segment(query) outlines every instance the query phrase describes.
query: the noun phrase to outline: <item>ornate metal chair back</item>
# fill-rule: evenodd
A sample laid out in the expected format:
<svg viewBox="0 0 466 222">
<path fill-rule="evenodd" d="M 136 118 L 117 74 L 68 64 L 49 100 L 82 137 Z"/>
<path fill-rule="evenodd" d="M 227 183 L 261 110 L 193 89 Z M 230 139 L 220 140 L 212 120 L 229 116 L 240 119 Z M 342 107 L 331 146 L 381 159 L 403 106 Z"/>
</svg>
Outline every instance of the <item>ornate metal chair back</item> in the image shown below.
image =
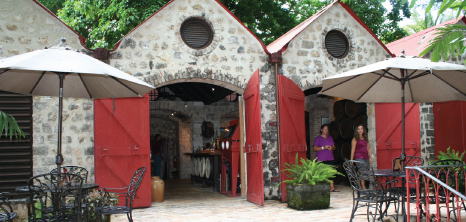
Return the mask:
<svg viewBox="0 0 466 222">
<path fill-rule="evenodd" d="M 142 167 L 138 169 L 137 169 L 134 174 L 132 178 L 128 187 L 128 192 L 126 196 L 125 203 L 128 207 L 132 208 L 132 204 L 136 193 L 139 186 L 143 178 L 144 174 L 146 170 L 146 167 Z"/>
<path fill-rule="evenodd" d="M 76 174 L 80 175 L 83 179 L 83 183 L 86 183 L 88 178 L 88 170 L 85 168 L 77 166 L 62 166 L 62 172 L 65 173 Z M 49 173 L 58 173 L 58 169 L 56 168 Z"/>
<path fill-rule="evenodd" d="M 11 196 L 11 193 L 7 192 L 3 192 L 1 193 L 0 194 L 0 221 L 2 222 L 6 221 L 10 222 L 14 220 L 13 219 L 17 217 L 17 213 L 12 211 L 14 210 L 13 209 L 8 200 Z"/>
<path fill-rule="evenodd" d="M 29 196 L 27 201 L 28 203 L 28 211 L 29 221 L 81 221 L 81 208 L 82 198 L 81 191 L 83 182 L 83 178 L 79 174 L 61 173 L 48 173 L 32 177 L 28 182 Z"/>
</svg>

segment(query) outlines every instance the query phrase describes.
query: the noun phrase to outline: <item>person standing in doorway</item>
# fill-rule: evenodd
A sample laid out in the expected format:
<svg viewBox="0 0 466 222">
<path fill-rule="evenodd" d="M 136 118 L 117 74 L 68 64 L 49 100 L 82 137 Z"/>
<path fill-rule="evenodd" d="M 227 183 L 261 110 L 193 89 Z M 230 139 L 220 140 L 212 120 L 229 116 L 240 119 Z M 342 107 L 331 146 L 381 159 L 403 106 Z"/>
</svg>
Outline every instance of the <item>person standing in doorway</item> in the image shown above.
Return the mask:
<svg viewBox="0 0 466 222">
<path fill-rule="evenodd" d="M 156 134 L 155 136 L 155 140 L 152 140 L 151 143 L 151 157 L 154 162 L 154 164 L 153 162 L 155 173 L 154 171 L 155 176 L 161 176 L 162 155 L 162 138 L 160 134 Z"/>
<path fill-rule="evenodd" d="M 366 163 L 367 164 L 372 164 L 372 154 L 369 142 L 368 143 L 367 133 L 365 128 L 363 124 L 361 124 L 356 127 L 354 134 L 354 137 L 352 141 L 351 158 L 351 160 L 353 160 Z M 365 188 L 366 190 L 365 182 L 364 180 L 361 180 L 361 184 L 364 190 Z"/>
<path fill-rule="evenodd" d="M 333 139 L 329 134 L 328 136 L 328 126 L 329 125 L 325 124 L 321 126 L 320 131 L 320 135 L 315 138 L 313 146 L 313 150 L 316 152 L 316 156 L 317 160 L 322 162 L 325 164 L 334 165 L 334 159 L 333 150 L 336 150 Z M 330 192 L 339 192 L 341 191 L 335 189 L 333 181 L 330 184 Z"/>
</svg>

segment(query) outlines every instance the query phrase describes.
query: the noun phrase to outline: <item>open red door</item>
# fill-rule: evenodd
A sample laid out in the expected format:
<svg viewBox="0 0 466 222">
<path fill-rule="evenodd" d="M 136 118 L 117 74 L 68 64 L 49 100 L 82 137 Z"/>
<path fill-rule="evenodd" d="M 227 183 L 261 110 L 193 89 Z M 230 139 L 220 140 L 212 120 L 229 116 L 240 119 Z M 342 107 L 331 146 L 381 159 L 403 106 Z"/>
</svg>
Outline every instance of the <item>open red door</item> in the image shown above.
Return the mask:
<svg viewBox="0 0 466 222">
<path fill-rule="evenodd" d="M 392 169 L 392 159 L 400 156 L 402 147 L 401 144 L 402 136 L 401 138 L 402 127 L 401 120 L 402 108 L 400 103 L 375 103 L 376 127 L 377 155 L 377 169 Z M 420 156 L 420 133 L 419 110 L 419 105 L 416 103 L 405 103 L 405 152 L 407 156 Z"/>
<path fill-rule="evenodd" d="M 133 98 L 105 99 L 94 100 L 95 146 L 94 156 L 95 168 L 95 179 L 97 184 L 101 187 L 110 187 L 115 188 L 128 186 L 135 171 L 142 166 L 146 166 L 146 171 L 133 203 L 133 207 L 146 207 L 151 206 L 150 173 L 150 139 L 149 116 L 149 100 L 148 95 L 141 98 Z M 125 198 L 122 194 L 119 199 L 119 205 L 125 205 Z"/>
<path fill-rule="evenodd" d="M 302 90 L 291 80 L 282 75 L 278 75 L 279 99 L 279 113 L 280 121 L 279 119 L 280 135 L 280 165 L 281 181 L 288 180 L 287 174 L 283 172 L 285 163 L 295 164 L 296 155 L 298 152 L 299 159 L 306 158 L 307 145 L 306 144 L 305 121 L 305 115 L 304 106 L 305 96 Z M 282 195 L 282 201 L 286 202 L 286 186 L 280 186 Z"/>
<path fill-rule="evenodd" d="M 261 119 L 260 90 L 260 82 L 259 71 L 257 70 L 250 79 L 244 92 L 245 115 L 246 141 L 244 151 L 246 153 L 247 163 L 247 200 L 253 203 L 264 206 L 264 194 L 263 173 L 262 142 Z"/>
</svg>

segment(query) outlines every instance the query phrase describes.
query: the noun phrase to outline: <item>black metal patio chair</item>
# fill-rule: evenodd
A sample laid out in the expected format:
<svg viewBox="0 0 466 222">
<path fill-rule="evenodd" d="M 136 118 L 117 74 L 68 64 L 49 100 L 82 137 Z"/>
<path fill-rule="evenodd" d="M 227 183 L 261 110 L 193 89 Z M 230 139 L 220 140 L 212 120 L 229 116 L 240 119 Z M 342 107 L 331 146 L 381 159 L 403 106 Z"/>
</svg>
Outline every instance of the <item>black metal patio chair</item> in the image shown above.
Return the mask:
<svg viewBox="0 0 466 222">
<path fill-rule="evenodd" d="M 77 166 L 61 166 L 62 172 L 65 173 L 76 174 L 80 175 L 83 179 L 83 183 L 87 183 L 88 177 L 88 170 L 85 168 Z M 55 168 L 51 170 L 50 173 L 58 173 L 58 168 Z"/>
<path fill-rule="evenodd" d="M 13 212 L 13 209 L 10 203 L 9 202 L 9 198 L 11 197 L 11 193 L 7 192 L 4 192 L 0 193 L 0 221 L 3 222 L 11 222 L 15 218 L 18 216 L 16 212 Z"/>
<path fill-rule="evenodd" d="M 344 162 L 343 166 L 347 174 L 352 189 L 353 199 L 353 204 L 350 221 L 354 219 L 357 209 L 363 207 L 367 207 L 367 213 L 366 213 L 368 221 L 370 221 L 372 216 L 372 221 L 374 221 L 387 216 L 387 210 L 391 203 L 395 204 L 396 219 L 398 219 L 399 199 L 391 193 L 385 191 L 374 175 L 372 167 L 368 164 L 361 162 L 352 160 Z M 369 184 L 364 190 L 361 184 L 361 180 L 367 181 L 365 182 Z M 373 212 L 370 211 L 374 208 Z"/>
<path fill-rule="evenodd" d="M 96 213 L 99 214 L 99 221 L 102 221 L 102 216 L 112 214 L 121 214 L 126 213 L 129 221 L 131 222 L 133 221 L 132 216 L 132 207 L 134 199 L 140 184 L 143 178 L 146 168 L 142 167 L 137 169 L 134 174 L 130 181 L 129 186 L 121 188 L 101 188 L 100 190 L 103 194 L 98 207 L 96 207 Z M 125 200 L 125 206 L 110 206 L 108 205 L 110 197 L 110 192 L 121 195 L 126 195 Z M 121 191 L 123 192 L 116 192 Z"/>
<path fill-rule="evenodd" d="M 82 213 L 81 209 L 82 197 L 81 192 L 83 179 L 79 174 L 60 173 L 49 173 L 32 177 L 28 182 L 29 196 L 27 200 L 28 206 L 28 221 L 48 221 L 73 222 L 82 220 Z"/>
</svg>

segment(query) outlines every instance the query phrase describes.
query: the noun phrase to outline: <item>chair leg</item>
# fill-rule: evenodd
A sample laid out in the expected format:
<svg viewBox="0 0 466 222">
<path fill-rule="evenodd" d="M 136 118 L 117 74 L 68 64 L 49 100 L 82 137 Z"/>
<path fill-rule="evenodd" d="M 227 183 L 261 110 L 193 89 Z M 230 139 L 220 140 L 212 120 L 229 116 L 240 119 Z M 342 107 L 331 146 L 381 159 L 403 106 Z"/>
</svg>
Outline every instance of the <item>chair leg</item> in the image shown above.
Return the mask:
<svg viewBox="0 0 466 222">
<path fill-rule="evenodd" d="M 127 213 L 128 220 L 129 222 L 133 222 L 132 216 L 132 212 L 130 211 L 131 212 Z"/>
<path fill-rule="evenodd" d="M 352 222 L 353 218 L 354 220 L 355 213 L 357 209 L 357 205 L 359 204 L 359 201 L 355 201 L 353 198 L 353 202 L 352 213 L 350 218 L 350 222 Z"/>
</svg>

